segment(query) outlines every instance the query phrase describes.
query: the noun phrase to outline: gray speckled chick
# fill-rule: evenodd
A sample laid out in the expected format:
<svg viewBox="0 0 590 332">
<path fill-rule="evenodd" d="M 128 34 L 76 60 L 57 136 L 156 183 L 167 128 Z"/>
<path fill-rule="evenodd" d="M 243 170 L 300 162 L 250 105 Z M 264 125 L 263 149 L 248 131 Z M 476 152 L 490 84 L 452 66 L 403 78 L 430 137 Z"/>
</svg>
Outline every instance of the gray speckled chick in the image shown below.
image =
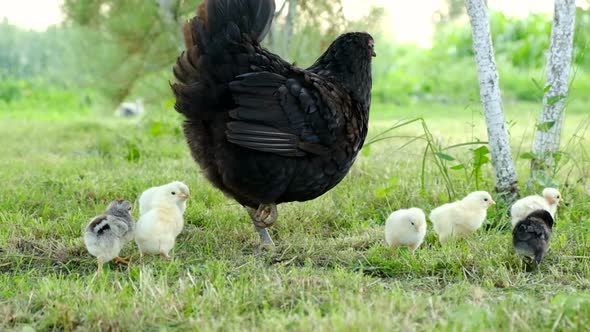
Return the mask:
<svg viewBox="0 0 590 332">
<path fill-rule="evenodd" d="M 112 202 L 104 213 L 93 218 L 86 227 L 84 234 L 84 241 L 89 253 L 96 257 L 98 261 L 98 273 L 102 272 L 102 264 L 114 260 L 123 263 L 129 262 L 118 256 L 124 245 L 133 239 L 134 235 L 134 222 L 131 215 L 132 204 L 126 200 L 119 199 Z"/>
</svg>

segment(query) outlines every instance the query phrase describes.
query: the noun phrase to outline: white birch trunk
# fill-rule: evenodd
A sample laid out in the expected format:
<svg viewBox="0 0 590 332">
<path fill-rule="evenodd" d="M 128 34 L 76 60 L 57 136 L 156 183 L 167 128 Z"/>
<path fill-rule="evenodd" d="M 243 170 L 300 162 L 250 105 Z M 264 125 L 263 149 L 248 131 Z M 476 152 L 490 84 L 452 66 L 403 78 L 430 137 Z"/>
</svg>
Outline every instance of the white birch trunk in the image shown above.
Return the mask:
<svg viewBox="0 0 590 332">
<path fill-rule="evenodd" d="M 539 121 L 539 126 L 533 144 L 533 152 L 536 156 L 531 165 L 533 177 L 537 171 L 545 170 L 554 166 L 554 153 L 559 150 L 561 134 L 565 112 L 570 76 L 570 72 L 572 57 L 576 7 L 575 0 L 555 0 L 553 21 L 550 45 L 547 58 L 547 80 L 546 87 L 550 88 L 545 92 L 543 100 L 543 109 Z"/>
<path fill-rule="evenodd" d="M 499 83 L 499 77 L 495 62 L 488 15 L 484 0 L 466 0 L 465 4 L 472 28 L 473 44 L 480 88 L 480 95 L 484 110 L 487 127 L 489 144 L 495 176 L 496 191 L 513 197 L 518 193 L 518 185 L 517 176 L 512 158 L 511 149 L 504 115 Z"/>
<path fill-rule="evenodd" d="M 284 43 L 283 47 L 285 54 L 289 54 L 290 45 L 292 41 L 293 34 L 295 22 L 297 15 L 297 10 L 298 0 L 285 0 L 289 2 L 288 7 L 288 11 L 285 23 L 283 42 Z"/>
</svg>

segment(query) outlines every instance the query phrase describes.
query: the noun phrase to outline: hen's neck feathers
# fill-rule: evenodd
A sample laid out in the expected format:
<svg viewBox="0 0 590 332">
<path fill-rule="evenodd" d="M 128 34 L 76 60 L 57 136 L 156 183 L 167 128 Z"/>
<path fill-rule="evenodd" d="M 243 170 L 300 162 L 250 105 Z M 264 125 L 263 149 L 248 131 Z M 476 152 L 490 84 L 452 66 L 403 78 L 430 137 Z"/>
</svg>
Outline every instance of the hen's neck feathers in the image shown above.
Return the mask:
<svg viewBox="0 0 590 332">
<path fill-rule="evenodd" d="M 371 58 L 366 54 L 349 49 L 345 49 L 340 45 L 332 45 L 308 70 L 327 78 L 331 78 L 348 90 L 354 100 L 362 105 L 364 110 L 368 110 L 371 102 L 371 89 L 372 85 L 371 66 Z"/>
</svg>

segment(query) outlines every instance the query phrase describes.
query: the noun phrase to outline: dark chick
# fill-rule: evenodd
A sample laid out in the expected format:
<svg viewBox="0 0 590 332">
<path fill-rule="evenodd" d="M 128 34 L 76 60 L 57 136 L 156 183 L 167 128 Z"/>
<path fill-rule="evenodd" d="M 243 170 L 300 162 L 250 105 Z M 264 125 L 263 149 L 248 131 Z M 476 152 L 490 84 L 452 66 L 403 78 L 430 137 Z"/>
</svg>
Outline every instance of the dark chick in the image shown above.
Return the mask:
<svg viewBox="0 0 590 332">
<path fill-rule="evenodd" d="M 118 256 L 123 246 L 133 239 L 134 231 L 134 222 L 131 215 L 131 203 L 126 200 L 115 200 L 110 204 L 105 212 L 93 218 L 86 227 L 84 234 L 84 241 L 87 249 L 91 255 L 97 257 L 98 265 L 98 273 L 102 272 L 102 264 L 114 260 L 123 263 L 129 263 L 124 259 Z"/>
<path fill-rule="evenodd" d="M 172 85 L 176 100 L 176 109 L 185 116 L 184 130 L 192 155 L 212 184 L 247 208 L 264 246 L 272 246 L 272 241 L 266 229 L 277 220 L 276 203 L 311 200 L 334 188 L 347 174 L 366 138 L 371 96 L 371 60 L 375 56 L 373 39 L 369 34 L 357 32 L 344 34 L 337 38 L 312 66 L 306 69 L 298 68 L 259 45 L 270 29 L 275 9 L 274 0 L 207 0 L 199 7 L 197 16 L 184 26 L 184 37 L 187 50 L 180 55 L 174 68 L 174 74 L 178 82 Z"/>
<path fill-rule="evenodd" d="M 550 213 L 544 210 L 536 210 L 528 215 L 527 217 L 516 224 L 513 230 L 513 246 L 518 253 L 532 258 L 538 265 L 541 262 L 548 248 L 550 238 L 554 221 Z"/>
</svg>

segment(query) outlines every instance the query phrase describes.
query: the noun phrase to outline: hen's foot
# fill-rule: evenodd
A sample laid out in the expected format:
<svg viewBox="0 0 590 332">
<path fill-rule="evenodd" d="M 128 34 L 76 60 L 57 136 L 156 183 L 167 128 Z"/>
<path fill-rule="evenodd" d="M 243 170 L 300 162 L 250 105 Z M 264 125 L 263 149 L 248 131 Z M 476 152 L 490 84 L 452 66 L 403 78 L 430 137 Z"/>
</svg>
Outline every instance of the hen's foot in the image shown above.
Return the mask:
<svg viewBox="0 0 590 332">
<path fill-rule="evenodd" d="M 128 260 L 121 257 L 115 257 L 114 260 L 115 262 L 128 265 L 129 263 L 129 261 Z"/>
<path fill-rule="evenodd" d="M 171 258 L 168 253 L 160 253 L 160 256 L 164 259 L 169 260 Z"/>
<path fill-rule="evenodd" d="M 275 246 L 275 245 L 266 228 L 259 227 L 255 225 L 254 225 L 256 231 L 259 235 L 261 243 L 257 250 L 260 252 L 269 252 L 274 250 Z"/>
<path fill-rule="evenodd" d="M 251 208 L 247 208 L 251 218 L 254 224 L 258 227 L 262 228 L 266 228 L 272 226 L 276 221 L 278 217 L 278 212 L 275 203 L 269 204 L 260 204 L 257 210 Z"/>
</svg>

